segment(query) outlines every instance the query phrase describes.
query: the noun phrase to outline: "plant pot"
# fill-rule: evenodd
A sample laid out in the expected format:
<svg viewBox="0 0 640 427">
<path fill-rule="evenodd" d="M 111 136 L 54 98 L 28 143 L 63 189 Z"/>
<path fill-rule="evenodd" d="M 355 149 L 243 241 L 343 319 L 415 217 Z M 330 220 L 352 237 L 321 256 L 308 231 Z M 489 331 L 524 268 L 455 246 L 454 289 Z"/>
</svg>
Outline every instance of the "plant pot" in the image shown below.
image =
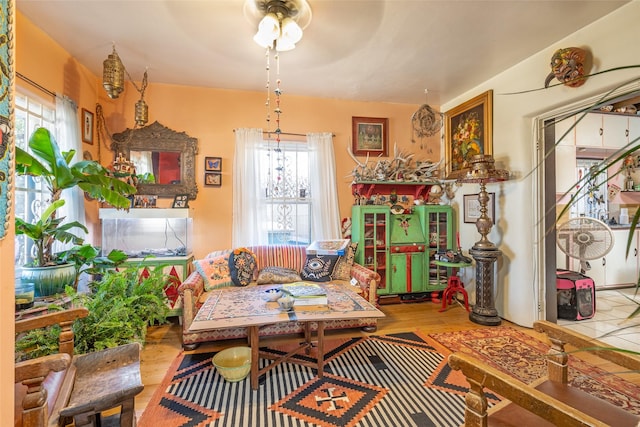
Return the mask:
<svg viewBox="0 0 640 427">
<path fill-rule="evenodd" d="M 74 284 L 76 273 L 74 264 L 64 264 L 60 265 L 43 267 L 23 267 L 21 273 L 22 282 L 27 282 L 34 283 L 35 297 L 43 297 L 63 293 L 67 285 L 71 286 Z"/>
</svg>

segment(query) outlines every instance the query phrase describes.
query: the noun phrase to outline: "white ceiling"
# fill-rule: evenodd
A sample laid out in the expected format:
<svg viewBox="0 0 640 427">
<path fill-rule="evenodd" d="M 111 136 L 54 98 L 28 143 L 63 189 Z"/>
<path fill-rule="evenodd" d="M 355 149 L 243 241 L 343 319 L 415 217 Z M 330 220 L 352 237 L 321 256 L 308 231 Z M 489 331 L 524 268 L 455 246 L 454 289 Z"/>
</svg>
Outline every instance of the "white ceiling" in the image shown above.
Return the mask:
<svg viewBox="0 0 640 427">
<path fill-rule="evenodd" d="M 628 1 L 610 0 L 504 0 L 494 1 L 472 0 L 309 0 L 314 15 L 295 51 L 280 53 L 280 74 L 284 94 L 366 101 L 440 105 L 616 9 Z M 146 1 L 86 0 L 17 0 L 17 9 L 98 76 L 102 74 L 102 62 L 110 52 L 113 42 L 131 78 L 138 82 L 147 68 L 150 82 L 257 91 L 266 90 L 265 52 L 251 40 L 257 28 L 243 16 L 243 0 L 150 0 Z M 549 70 L 540 70 L 540 87 Z M 271 75 L 274 80 L 275 67 L 272 60 Z"/>
</svg>

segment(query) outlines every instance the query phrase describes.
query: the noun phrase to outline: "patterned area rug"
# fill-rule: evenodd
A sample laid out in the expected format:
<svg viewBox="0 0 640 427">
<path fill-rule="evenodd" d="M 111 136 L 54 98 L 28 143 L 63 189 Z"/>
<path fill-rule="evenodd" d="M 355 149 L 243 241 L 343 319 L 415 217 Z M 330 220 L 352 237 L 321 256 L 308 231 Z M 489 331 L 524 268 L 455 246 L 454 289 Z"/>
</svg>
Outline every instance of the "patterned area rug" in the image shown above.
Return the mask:
<svg viewBox="0 0 640 427">
<path fill-rule="evenodd" d="M 517 378 L 525 383 L 530 383 L 546 373 L 546 363 L 544 355 L 549 349 L 548 345 L 524 333 L 509 327 L 496 327 L 446 333 L 431 334 L 430 336 L 452 351 L 468 353 L 490 365 Z M 574 356 L 570 355 L 569 381 L 572 385 L 621 407 L 635 414 L 640 414 L 640 386 L 613 375 Z"/>
<path fill-rule="evenodd" d="M 175 361 L 138 422 L 139 427 L 178 426 L 220 426 L 235 427 L 274 426 L 283 427 L 321 426 L 456 426 L 461 424 L 467 383 L 459 372 L 450 370 L 446 362 L 449 352 L 434 340 L 416 333 L 399 334 L 340 340 L 326 340 L 325 345 L 325 376 L 317 379 L 314 369 L 291 363 L 283 363 L 261 377 L 259 390 L 251 390 L 249 378 L 237 383 L 227 383 L 211 364 L 212 353 L 182 354 Z M 275 354 L 286 354 L 288 350 L 286 346 L 262 348 Z M 271 361 L 260 359 L 261 367 Z"/>
</svg>

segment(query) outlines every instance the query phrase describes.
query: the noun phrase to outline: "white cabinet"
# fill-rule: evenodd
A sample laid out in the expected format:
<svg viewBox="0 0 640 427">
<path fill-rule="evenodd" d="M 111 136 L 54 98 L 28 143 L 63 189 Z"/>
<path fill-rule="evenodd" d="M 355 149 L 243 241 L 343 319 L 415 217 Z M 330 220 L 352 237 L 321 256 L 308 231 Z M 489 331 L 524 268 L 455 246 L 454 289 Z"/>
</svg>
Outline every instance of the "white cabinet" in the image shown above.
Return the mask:
<svg viewBox="0 0 640 427">
<path fill-rule="evenodd" d="M 586 114 L 583 118 L 577 117 L 578 121 L 576 127 L 576 146 L 583 147 L 602 147 L 602 137 L 603 133 L 602 114 Z"/>
<path fill-rule="evenodd" d="M 640 116 L 637 116 L 628 118 L 629 124 L 628 128 L 629 130 L 629 138 L 628 136 L 629 141 L 635 145 L 640 144 Z"/>
<path fill-rule="evenodd" d="M 627 116 L 617 115 L 602 115 L 603 121 L 603 135 L 602 144 L 604 148 L 619 148 L 623 147 L 628 143 L 629 125 L 629 119 Z"/>
<path fill-rule="evenodd" d="M 626 253 L 627 244 L 630 230 L 613 230 L 615 241 L 614 247 L 606 256 L 605 276 L 607 286 L 625 284 L 636 283 L 638 278 L 638 231 L 634 231 L 630 249 L 627 258 Z"/>
<path fill-rule="evenodd" d="M 573 145 L 557 145 L 555 151 L 555 161 L 556 183 L 556 193 L 564 194 L 571 190 L 577 181 L 576 172 L 576 147 Z"/>
<path fill-rule="evenodd" d="M 576 124 L 576 146 L 581 147 L 591 147 L 610 148 L 615 149 L 623 147 L 628 144 L 631 132 L 630 127 L 634 127 L 633 133 L 640 136 L 640 125 L 636 122 L 640 120 L 637 116 L 630 116 L 611 114 L 607 114 L 589 113 L 581 120 Z"/>
</svg>

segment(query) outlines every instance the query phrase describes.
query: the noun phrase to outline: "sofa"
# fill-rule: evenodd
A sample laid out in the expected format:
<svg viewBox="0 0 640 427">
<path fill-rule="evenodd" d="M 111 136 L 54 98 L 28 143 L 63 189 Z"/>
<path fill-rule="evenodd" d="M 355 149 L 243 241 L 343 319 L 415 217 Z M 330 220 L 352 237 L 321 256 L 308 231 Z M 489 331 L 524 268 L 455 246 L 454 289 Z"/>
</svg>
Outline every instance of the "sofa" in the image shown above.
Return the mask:
<svg viewBox="0 0 640 427">
<path fill-rule="evenodd" d="M 221 340 L 243 338 L 247 337 L 247 328 L 243 327 L 200 331 L 190 331 L 189 329 L 200 308 L 207 299 L 208 293 L 205 289 L 205 278 L 201 269 L 197 268 L 199 263 L 217 257 L 224 256 L 224 251 L 217 251 L 207 255 L 204 260 L 194 261 L 196 268 L 179 287 L 178 291 L 183 305 L 181 321 L 182 327 L 182 347 L 188 350 L 194 349 L 199 343 Z M 252 281 L 246 286 L 267 286 L 257 284 L 256 279 L 259 273 L 267 267 L 279 267 L 302 272 L 307 261 L 307 255 L 305 246 L 285 245 L 263 245 L 244 248 L 254 255 L 256 266 Z M 380 275 L 352 261 L 355 253 L 355 243 L 349 246 L 346 256 L 349 261 L 347 273 L 342 275 L 342 279 L 331 278 L 331 283 L 337 283 L 350 288 L 372 304 L 377 305 L 377 287 L 380 280 Z M 361 328 L 367 332 L 374 332 L 377 328 L 377 320 L 367 318 L 330 321 L 326 322 L 325 329 Z M 260 329 L 260 336 L 268 336 L 283 335 L 303 332 L 303 324 L 296 322 L 291 322 L 268 325 Z"/>
</svg>

